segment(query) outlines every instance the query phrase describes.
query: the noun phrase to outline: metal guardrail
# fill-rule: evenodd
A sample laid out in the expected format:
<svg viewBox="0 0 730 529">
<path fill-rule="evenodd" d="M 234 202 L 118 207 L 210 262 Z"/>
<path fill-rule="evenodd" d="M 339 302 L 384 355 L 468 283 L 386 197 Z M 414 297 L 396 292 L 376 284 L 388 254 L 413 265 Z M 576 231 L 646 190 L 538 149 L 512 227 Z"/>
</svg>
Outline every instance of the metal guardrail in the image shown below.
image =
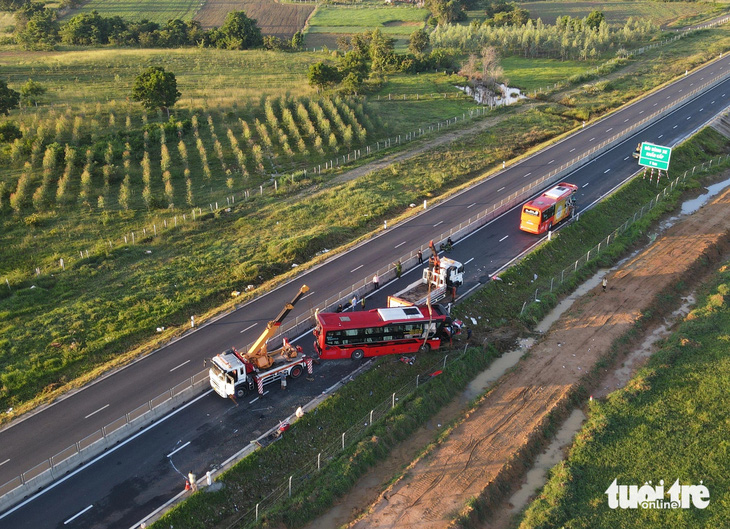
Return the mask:
<svg viewBox="0 0 730 529">
<path fill-rule="evenodd" d="M 159 409 L 181 394 L 192 398 L 195 390 L 208 380 L 208 369 L 200 372 L 109 424 L 0 486 L 0 499 L 20 487 L 25 487 L 22 497 L 52 481 L 72 465 L 80 464 L 106 449 L 106 441 L 111 435 L 116 443 L 121 434 L 131 429 L 132 422 L 137 427 L 150 422 L 159 415 Z M 523 201 L 535 188 L 547 185 L 559 179 L 570 169 L 580 163 L 593 159 L 619 141 L 630 132 L 654 120 L 709 87 L 718 84 L 728 77 L 727 73 L 703 84 L 672 103 L 666 105 L 640 121 L 626 128 L 589 150 L 554 169 L 537 180 L 515 192 L 505 199 L 434 238 L 437 246 L 449 237 L 459 238 L 492 220 Z M 277 335 L 272 338 L 273 343 L 294 336 L 311 327 L 311 322 L 316 312 L 331 310 L 355 293 L 360 297 L 372 289 L 371 275 L 346 288 L 282 327 Z M 403 272 L 417 265 L 417 248 L 399 258 Z M 395 276 L 395 268 L 389 265 L 376 271 L 383 283 Z M 139 410 L 146 407 L 146 411 Z"/>
<path fill-rule="evenodd" d="M 560 285 L 591 260 L 597 258 L 601 252 L 607 248 L 620 235 L 624 233 L 637 221 L 650 211 L 680 183 L 686 180 L 687 176 L 691 176 L 696 173 L 712 167 L 713 162 L 718 165 L 723 162 L 730 160 L 730 155 L 720 156 L 715 160 L 712 159 L 684 172 L 684 174 L 672 180 L 647 204 L 641 207 L 634 215 L 586 253 L 574 262 L 574 264 L 562 270 L 558 276 L 551 277 L 549 282 L 545 279 L 540 286 L 535 288 L 535 292 L 531 299 L 523 303 L 520 315 L 533 303 L 539 303 L 539 292 L 552 292 L 556 285 Z M 637 175 L 643 171 L 638 171 Z"/>
</svg>

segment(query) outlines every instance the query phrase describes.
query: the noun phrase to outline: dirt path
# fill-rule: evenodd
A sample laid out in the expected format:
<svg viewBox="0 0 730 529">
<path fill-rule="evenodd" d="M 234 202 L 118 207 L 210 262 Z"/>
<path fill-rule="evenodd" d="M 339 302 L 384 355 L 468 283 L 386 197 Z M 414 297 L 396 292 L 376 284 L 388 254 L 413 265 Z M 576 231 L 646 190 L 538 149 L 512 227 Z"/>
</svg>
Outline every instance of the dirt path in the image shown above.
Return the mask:
<svg viewBox="0 0 730 529">
<path fill-rule="evenodd" d="M 598 287 L 578 301 L 559 321 L 513 372 L 509 373 L 491 393 L 487 395 L 446 440 L 431 452 L 413 463 L 402 478 L 387 489 L 360 520 L 349 525 L 353 528 L 444 528 L 469 499 L 484 493 L 510 471 L 509 461 L 527 450 L 540 433 L 549 413 L 567 404 L 569 394 L 600 357 L 608 352 L 612 343 L 629 330 L 642 313 L 662 290 L 680 279 L 687 279 L 692 267 L 710 247 L 719 243 L 725 246 L 729 233 L 730 191 L 726 191 L 698 212 L 671 228 L 648 248 L 629 260 L 608 278 L 608 288 L 605 293 Z"/>
</svg>

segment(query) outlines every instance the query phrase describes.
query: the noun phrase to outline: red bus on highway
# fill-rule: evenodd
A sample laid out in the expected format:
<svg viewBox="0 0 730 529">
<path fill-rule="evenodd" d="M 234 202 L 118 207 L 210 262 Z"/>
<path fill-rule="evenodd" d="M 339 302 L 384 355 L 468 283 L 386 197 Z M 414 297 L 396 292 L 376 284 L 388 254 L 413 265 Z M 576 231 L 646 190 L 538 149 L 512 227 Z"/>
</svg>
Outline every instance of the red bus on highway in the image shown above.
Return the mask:
<svg viewBox="0 0 730 529">
<path fill-rule="evenodd" d="M 357 360 L 367 357 L 392 354 L 405 354 L 428 351 L 439 348 L 442 339 L 449 339 L 454 330 L 454 324 L 443 306 L 439 305 L 431 305 L 431 315 L 427 306 L 418 306 L 387 308 L 382 308 L 359 312 L 318 313 L 316 319 L 314 347 L 321 359 L 352 359 Z"/>
<path fill-rule="evenodd" d="M 536 234 L 541 234 L 550 230 L 561 221 L 573 215 L 575 208 L 575 201 L 574 196 L 578 189 L 576 185 L 564 182 L 525 204 L 522 209 L 520 226 L 521 230 Z"/>
</svg>

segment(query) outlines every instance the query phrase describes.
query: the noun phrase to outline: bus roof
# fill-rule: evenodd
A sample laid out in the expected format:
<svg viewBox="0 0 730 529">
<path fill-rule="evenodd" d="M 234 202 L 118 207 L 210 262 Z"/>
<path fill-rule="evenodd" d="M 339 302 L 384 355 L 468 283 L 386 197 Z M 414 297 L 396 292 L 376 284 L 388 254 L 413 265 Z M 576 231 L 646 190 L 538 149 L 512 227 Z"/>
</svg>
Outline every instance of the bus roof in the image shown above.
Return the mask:
<svg viewBox="0 0 730 529">
<path fill-rule="evenodd" d="M 526 203 L 524 207 L 531 207 L 541 209 L 551 206 L 561 199 L 571 195 L 574 192 L 578 190 L 576 185 L 564 182 L 547 191 L 538 197 Z"/>
<path fill-rule="evenodd" d="M 428 306 L 410 306 L 405 307 L 381 308 L 358 312 L 327 313 L 323 312 L 318 313 L 317 317 L 319 321 L 323 326 L 331 328 L 335 327 L 342 328 L 355 328 L 373 326 L 379 326 L 389 322 L 402 322 L 417 319 L 429 319 Z M 434 318 L 447 315 L 445 309 L 440 305 L 432 305 Z"/>
</svg>

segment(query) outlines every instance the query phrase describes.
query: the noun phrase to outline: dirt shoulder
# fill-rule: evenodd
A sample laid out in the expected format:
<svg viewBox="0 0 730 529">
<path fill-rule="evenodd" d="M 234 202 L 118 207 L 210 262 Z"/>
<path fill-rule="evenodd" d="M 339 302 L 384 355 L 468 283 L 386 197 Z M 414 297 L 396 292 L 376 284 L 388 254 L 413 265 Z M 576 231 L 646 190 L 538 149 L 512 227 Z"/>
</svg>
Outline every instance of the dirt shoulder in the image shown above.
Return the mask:
<svg viewBox="0 0 730 529">
<path fill-rule="evenodd" d="M 530 354 L 469 412 L 463 422 L 435 449 L 410 465 L 404 476 L 388 488 L 361 519 L 349 525 L 353 528 L 444 528 L 471 498 L 492 493 L 504 476 L 510 474 L 511 462 L 530 451 L 531 446 L 540 435 L 549 415 L 567 405 L 570 396 L 601 356 L 607 354 L 615 340 L 627 332 L 663 290 L 680 280 L 691 280 L 695 264 L 719 245 L 725 247 L 730 233 L 727 218 L 730 207 L 730 191 L 726 191 L 698 212 L 672 227 L 650 246 L 609 275 L 607 292 L 596 288 L 577 302 L 532 349 Z"/>
</svg>

